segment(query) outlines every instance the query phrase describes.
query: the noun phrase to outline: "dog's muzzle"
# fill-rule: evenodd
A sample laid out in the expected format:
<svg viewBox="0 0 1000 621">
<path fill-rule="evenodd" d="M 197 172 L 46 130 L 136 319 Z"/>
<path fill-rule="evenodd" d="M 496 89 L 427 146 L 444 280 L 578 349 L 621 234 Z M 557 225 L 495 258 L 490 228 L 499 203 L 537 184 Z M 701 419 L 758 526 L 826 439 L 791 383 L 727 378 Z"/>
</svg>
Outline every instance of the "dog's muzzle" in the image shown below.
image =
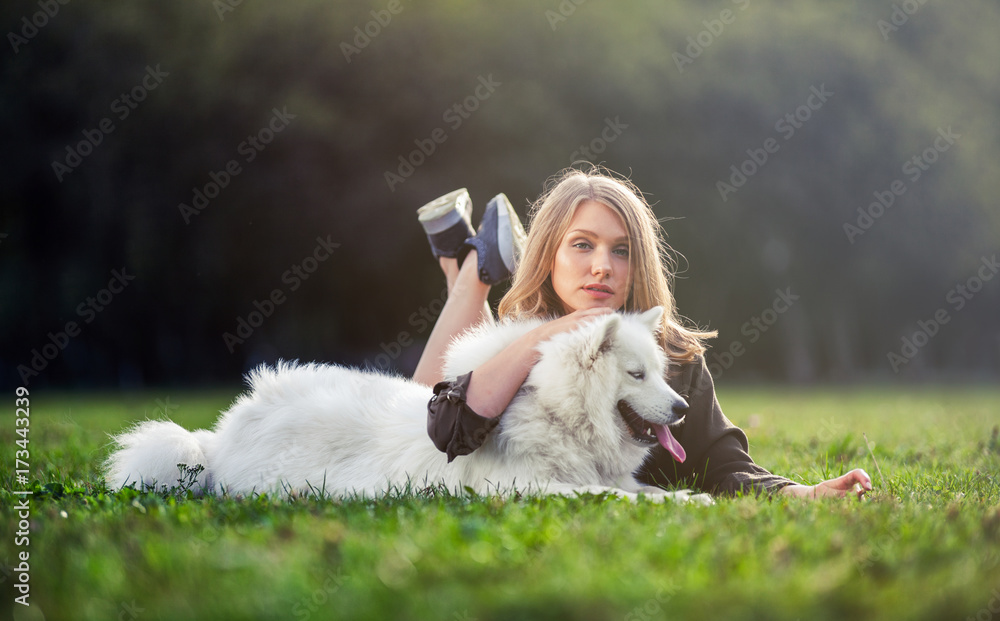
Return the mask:
<svg viewBox="0 0 1000 621">
<path fill-rule="evenodd" d="M 658 444 L 658 439 L 654 428 L 654 424 L 644 419 L 624 400 L 620 400 L 617 405 L 617 409 L 632 437 L 639 445 L 652 447 Z"/>
</svg>

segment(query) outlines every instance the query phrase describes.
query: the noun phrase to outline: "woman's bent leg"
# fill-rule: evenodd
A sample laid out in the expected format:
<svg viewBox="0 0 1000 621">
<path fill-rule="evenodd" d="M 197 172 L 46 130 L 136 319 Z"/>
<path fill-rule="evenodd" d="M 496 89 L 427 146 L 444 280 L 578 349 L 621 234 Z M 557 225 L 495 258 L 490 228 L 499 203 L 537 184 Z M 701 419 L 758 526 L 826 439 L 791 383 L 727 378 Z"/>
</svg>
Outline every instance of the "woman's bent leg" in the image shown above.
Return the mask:
<svg viewBox="0 0 1000 621">
<path fill-rule="evenodd" d="M 413 379 L 431 387 L 444 379 L 443 368 L 445 351 L 455 336 L 484 320 L 493 320 L 487 301 L 490 287 L 479 280 L 476 251 L 472 249 L 466 257 L 460 270 L 455 259 L 442 258 L 441 263 L 448 282 L 449 295 L 432 331 L 416 368 Z"/>
</svg>

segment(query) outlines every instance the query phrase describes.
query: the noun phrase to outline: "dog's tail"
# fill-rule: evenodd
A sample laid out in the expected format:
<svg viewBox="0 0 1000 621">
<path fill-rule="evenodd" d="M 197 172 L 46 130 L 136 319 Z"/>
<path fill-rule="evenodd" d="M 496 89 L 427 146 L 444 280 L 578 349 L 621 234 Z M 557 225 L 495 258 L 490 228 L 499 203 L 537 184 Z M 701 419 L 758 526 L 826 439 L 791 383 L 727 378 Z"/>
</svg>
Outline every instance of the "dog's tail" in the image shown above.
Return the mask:
<svg viewBox="0 0 1000 621">
<path fill-rule="evenodd" d="M 212 489 L 212 477 L 209 457 L 214 438 L 214 432 L 203 430 L 191 432 L 170 421 L 145 421 L 112 438 L 116 448 L 104 464 L 105 478 L 107 485 L 116 490 L 133 483 L 137 489 L 186 487 L 200 493 Z"/>
</svg>

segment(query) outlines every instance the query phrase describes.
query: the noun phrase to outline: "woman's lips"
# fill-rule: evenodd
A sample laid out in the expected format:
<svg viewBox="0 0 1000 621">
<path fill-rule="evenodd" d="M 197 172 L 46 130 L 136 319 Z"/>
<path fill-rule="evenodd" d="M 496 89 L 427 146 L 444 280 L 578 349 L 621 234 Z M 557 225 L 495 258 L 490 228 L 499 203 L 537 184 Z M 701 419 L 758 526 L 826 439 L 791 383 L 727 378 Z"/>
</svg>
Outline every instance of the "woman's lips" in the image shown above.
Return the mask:
<svg viewBox="0 0 1000 621">
<path fill-rule="evenodd" d="M 583 289 L 590 297 L 597 299 L 606 299 L 613 296 L 613 291 L 605 285 L 586 285 Z"/>
</svg>

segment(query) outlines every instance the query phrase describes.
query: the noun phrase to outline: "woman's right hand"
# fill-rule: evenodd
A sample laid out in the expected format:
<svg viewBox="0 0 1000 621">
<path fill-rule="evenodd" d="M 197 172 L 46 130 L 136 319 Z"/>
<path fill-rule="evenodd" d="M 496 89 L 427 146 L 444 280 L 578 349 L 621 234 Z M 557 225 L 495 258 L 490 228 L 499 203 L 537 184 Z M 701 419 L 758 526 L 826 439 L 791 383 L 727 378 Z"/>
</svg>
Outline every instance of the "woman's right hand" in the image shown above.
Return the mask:
<svg viewBox="0 0 1000 621">
<path fill-rule="evenodd" d="M 534 330 L 530 334 L 538 332 L 536 336 L 535 345 L 552 337 L 562 332 L 570 331 L 578 327 L 583 323 L 603 315 L 609 314 L 614 312 L 612 309 L 604 307 L 598 307 L 596 308 L 584 309 L 578 310 L 547 322 Z"/>
</svg>

